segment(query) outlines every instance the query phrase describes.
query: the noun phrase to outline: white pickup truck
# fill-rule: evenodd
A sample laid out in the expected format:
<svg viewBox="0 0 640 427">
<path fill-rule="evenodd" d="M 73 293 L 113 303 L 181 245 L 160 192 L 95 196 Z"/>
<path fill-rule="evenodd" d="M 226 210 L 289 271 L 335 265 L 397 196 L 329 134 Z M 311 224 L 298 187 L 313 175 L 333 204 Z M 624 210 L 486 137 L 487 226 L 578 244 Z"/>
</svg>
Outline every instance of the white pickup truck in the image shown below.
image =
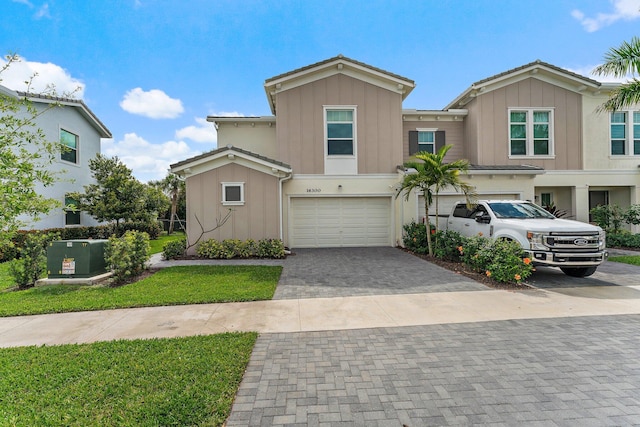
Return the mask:
<svg viewBox="0 0 640 427">
<path fill-rule="evenodd" d="M 480 235 L 488 238 L 513 240 L 519 242 L 535 265 L 559 267 L 565 274 L 575 277 L 584 277 L 592 275 L 608 255 L 605 249 L 605 232 L 599 227 L 582 222 L 557 218 L 542 208 L 530 202 L 518 200 L 480 200 L 469 209 L 466 203 L 457 203 L 447 220 L 447 229 L 469 237 Z"/>
</svg>

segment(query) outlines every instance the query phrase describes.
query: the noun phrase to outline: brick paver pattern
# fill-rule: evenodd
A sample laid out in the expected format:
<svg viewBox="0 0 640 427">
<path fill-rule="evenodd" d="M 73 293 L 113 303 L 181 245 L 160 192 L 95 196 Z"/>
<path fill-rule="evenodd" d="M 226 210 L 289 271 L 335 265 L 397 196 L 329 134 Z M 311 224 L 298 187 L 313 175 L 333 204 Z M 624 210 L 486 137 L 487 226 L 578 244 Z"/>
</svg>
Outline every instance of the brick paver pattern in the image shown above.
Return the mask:
<svg viewBox="0 0 640 427">
<path fill-rule="evenodd" d="M 345 425 L 362 426 L 499 425 L 588 426 L 640 424 L 640 315 L 519 320 L 478 323 L 289 334 L 263 334 L 259 338 L 236 398 L 227 426 L 332 426 Z"/>
</svg>

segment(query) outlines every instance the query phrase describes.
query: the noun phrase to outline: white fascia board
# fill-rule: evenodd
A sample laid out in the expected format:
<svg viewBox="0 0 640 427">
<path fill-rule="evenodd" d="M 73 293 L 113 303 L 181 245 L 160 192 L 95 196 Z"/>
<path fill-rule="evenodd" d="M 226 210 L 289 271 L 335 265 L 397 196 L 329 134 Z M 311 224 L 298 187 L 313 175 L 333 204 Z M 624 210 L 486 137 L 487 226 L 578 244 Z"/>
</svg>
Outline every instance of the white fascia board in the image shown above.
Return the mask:
<svg viewBox="0 0 640 427">
<path fill-rule="evenodd" d="M 404 121 L 453 121 L 460 120 L 468 115 L 468 110 L 464 109 L 436 110 L 426 110 L 406 109 L 402 109 L 402 116 Z"/>
<path fill-rule="evenodd" d="M 292 170 L 281 165 L 263 160 L 232 149 L 228 149 L 208 157 L 201 158 L 172 169 L 173 173 L 185 172 L 188 170 L 187 176 L 196 175 L 207 171 L 212 170 L 231 163 L 235 163 L 264 173 L 271 174 L 281 172 L 285 174 L 291 174 Z"/>
<path fill-rule="evenodd" d="M 545 170 L 524 170 L 520 169 L 516 170 L 515 169 L 511 170 L 471 170 L 471 169 L 463 173 L 470 176 L 475 175 L 539 175 L 547 173 Z"/>
</svg>

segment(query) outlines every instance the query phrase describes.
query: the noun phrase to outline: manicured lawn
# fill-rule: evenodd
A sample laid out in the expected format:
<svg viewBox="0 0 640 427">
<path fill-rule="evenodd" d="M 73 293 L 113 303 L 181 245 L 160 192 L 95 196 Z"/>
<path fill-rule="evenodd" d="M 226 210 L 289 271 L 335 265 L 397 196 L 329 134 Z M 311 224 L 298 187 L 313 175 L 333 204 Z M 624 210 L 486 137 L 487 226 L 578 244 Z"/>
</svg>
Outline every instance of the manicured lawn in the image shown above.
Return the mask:
<svg viewBox="0 0 640 427">
<path fill-rule="evenodd" d="M 0 425 L 5 426 L 196 426 L 221 426 L 229 414 L 232 403 L 257 337 L 257 333 L 229 333 L 219 335 L 182 338 L 105 342 L 90 344 L 0 349 Z"/>
<path fill-rule="evenodd" d="M 0 316 L 8 316 L 135 307 L 242 301 L 267 300 L 272 298 L 282 269 L 280 266 L 178 266 L 163 269 L 151 276 L 132 284 L 114 288 L 99 286 L 55 285 L 36 287 L 24 291 L 0 292 Z"/>
<path fill-rule="evenodd" d="M 632 265 L 636 265 L 640 266 L 640 255 L 629 255 L 625 256 L 617 256 L 609 257 L 608 260 L 611 261 L 630 264 Z"/>
<path fill-rule="evenodd" d="M 175 232 L 170 235 L 162 234 L 158 239 L 149 241 L 150 247 L 150 254 L 161 253 L 165 244 L 171 241 L 185 239 L 185 234 L 182 232 Z"/>
</svg>

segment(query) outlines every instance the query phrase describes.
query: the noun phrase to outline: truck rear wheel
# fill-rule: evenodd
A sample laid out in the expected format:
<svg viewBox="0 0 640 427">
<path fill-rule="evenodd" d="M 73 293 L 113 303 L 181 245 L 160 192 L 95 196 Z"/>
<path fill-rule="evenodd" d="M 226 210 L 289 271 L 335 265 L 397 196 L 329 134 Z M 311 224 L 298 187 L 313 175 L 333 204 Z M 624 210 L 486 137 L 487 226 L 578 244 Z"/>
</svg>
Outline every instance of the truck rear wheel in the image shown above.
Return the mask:
<svg viewBox="0 0 640 427">
<path fill-rule="evenodd" d="M 576 268 L 564 267 L 559 268 L 568 276 L 577 277 L 586 277 L 590 276 L 595 273 L 597 267 L 578 267 Z"/>
</svg>

